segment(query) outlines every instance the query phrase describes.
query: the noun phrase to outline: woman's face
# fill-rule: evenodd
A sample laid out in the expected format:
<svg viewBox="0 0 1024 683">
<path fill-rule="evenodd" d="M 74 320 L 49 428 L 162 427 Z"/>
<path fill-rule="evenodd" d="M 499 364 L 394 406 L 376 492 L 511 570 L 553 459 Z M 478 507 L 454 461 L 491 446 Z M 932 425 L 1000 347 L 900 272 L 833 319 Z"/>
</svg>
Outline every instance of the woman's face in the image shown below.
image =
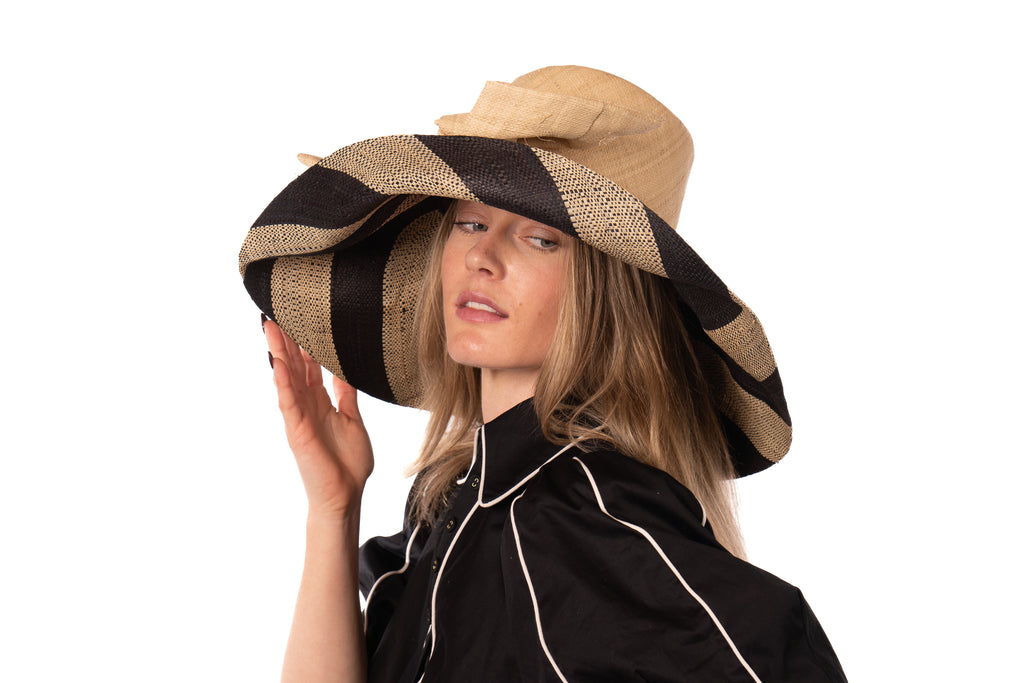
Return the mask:
<svg viewBox="0 0 1024 683">
<path fill-rule="evenodd" d="M 560 297 L 570 237 L 556 229 L 509 212 L 477 203 L 460 201 L 456 207 L 455 224 L 445 244 L 442 260 L 442 291 L 448 355 L 461 364 L 535 380 L 552 340 L 558 317 Z"/>
</svg>

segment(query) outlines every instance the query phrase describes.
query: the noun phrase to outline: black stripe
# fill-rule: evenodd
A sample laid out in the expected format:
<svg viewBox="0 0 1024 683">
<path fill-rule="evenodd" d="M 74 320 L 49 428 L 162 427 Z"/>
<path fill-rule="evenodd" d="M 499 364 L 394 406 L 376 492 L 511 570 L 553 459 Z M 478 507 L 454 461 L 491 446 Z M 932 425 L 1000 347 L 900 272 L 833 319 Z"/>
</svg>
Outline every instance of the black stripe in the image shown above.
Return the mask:
<svg viewBox="0 0 1024 683">
<path fill-rule="evenodd" d="M 745 391 L 763 402 L 777 414 L 786 425 L 793 426 L 784 394 L 780 375 L 777 367 L 765 380 L 760 381 L 753 377 L 722 349 L 709 339 L 708 343 L 725 363 L 733 380 Z"/>
<path fill-rule="evenodd" d="M 313 166 L 289 184 L 267 207 L 253 225 L 258 226 L 285 224 L 295 224 L 326 229 L 334 229 L 346 227 L 364 217 L 386 197 L 347 174 L 318 166 Z"/>
<path fill-rule="evenodd" d="M 730 375 L 736 384 L 749 394 L 765 403 L 782 419 L 785 424 L 792 426 L 791 418 L 788 409 L 779 372 L 777 367 L 765 380 L 759 381 L 751 375 L 709 337 L 704 329 L 697 324 L 692 314 L 681 308 L 684 322 L 695 344 L 702 344 L 713 352 L 725 363 Z"/>
<path fill-rule="evenodd" d="M 761 455 L 743 431 L 729 419 L 723 415 L 719 414 L 719 422 L 724 435 L 727 439 L 734 468 L 738 477 L 742 477 L 754 474 L 767 468 L 773 463 Z"/>
<path fill-rule="evenodd" d="M 765 402 L 775 410 L 787 425 L 792 426 L 792 422 L 788 409 L 788 405 L 784 396 L 783 387 L 778 367 L 776 367 L 772 374 L 759 383 L 765 395 L 771 398 Z"/>
<path fill-rule="evenodd" d="M 575 238 L 576 234 L 559 189 L 531 148 L 517 142 L 462 136 L 424 136 L 416 137 L 451 168 L 482 203 L 521 215 L 561 230 Z"/>
<path fill-rule="evenodd" d="M 725 392 L 729 379 L 735 382 L 740 388 L 767 405 L 788 427 L 792 424 L 777 368 L 764 382 L 759 382 L 743 369 L 709 338 L 692 311 L 679 302 L 681 316 L 693 343 L 693 348 L 703 375 L 712 395 L 720 395 Z M 741 476 L 762 470 L 770 464 L 757 450 L 746 435 L 723 414 L 718 415 L 728 441 L 734 465 Z M 712 396 L 712 402 L 719 400 Z"/>
<path fill-rule="evenodd" d="M 438 222 L 449 201 L 435 198 L 423 201 L 402 215 L 382 226 L 374 225 L 360 230 L 362 239 L 353 244 L 346 240 L 344 250 L 336 252 L 332 261 L 331 286 L 331 326 L 334 343 L 345 379 L 355 387 L 381 400 L 394 403 L 396 399 L 388 382 L 383 356 L 383 314 L 381 302 L 385 267 L 394 245 L 403 229 L 412 221 L 430 211 L 438 211 Z M 391 212 L 380 210 L 380 220 Z"/>
<path fill-rule="evenodd" d="M 394 403 L 395 399 L 388 383 L 383 357 L 382 336 L 383 317 L 381 303 L 384 268 L 398 233 L 390 230 L 380 230 L 358 244 L 335 253 L 332 263 L 330 300 L 331 304 L 331 327 L 334 345 L 346 380 L 355 387 L 379 399 Z"/>
<path fill-rule="evenodd" d="M 276 321 L 273 311 L 271 287 L 271 276 L 276 259 L 264 259 L 250 264 L 246 267 L 243 282 L 248 292 L 261 311 L 271 319 Z"/>
<path fill-rule="evenodd" d="M 704 328 L 715 329 L 729 323 L 742 312 L 742 308 L 732 300 L 726 285 L 681 237 L 653 211 L 645 207 L 647 215 L 666 273 L 689 308 L 694 312 Z"/>
<path fill-rule="evenodd" d="M 395 195 L 390 197 L 355 231 L 338 246 L 345 249 L 353 247 L 374 234 L 394 212 L 395 208 L 408 199 L 411 195 Z M 413 206 L 405 210 L 413 213 L 405 214 L 417 217 L 434 207 L 437 199 L 424 197 L 423 201 L 432 202 L 420 207 Z M 445 208 L 448 200 L 444 200 Z M 407 221 L 401 225 L 407 225 Z"/>
</svg>

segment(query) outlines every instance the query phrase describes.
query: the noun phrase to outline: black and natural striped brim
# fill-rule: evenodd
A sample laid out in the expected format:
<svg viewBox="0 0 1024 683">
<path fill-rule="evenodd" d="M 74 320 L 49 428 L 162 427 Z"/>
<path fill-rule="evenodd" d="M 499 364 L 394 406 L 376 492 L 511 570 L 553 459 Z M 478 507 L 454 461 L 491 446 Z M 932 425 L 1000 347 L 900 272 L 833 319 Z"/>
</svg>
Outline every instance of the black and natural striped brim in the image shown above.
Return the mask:
<svg viewBox="0 0 1024 683">
<path fill-rule="evenodd" d="M 556 228 L 627 263 L 671 280 L 684 306 L 683 315 L 698 346 L 704 374 L 715 391 L 714 399 L 740 476 L 766 468 L 787 453 L 791 439 L 791 423 L 773 355 L 759 321 L 675 231 L 641 201 L 605 177 L 559 154 L 511 141 L 456 135 L 405 135 L 371 139 L 345 147 L 308 168 L 269 205 L 250 230 L 239 256 L 245 285 L 258 306 L 327 369 L 366 393 L 393 403 L 416 407 L 421 397 L 413 324 L 429 244 L 451 199 L 475 201 L 519 214 Z"/>
</svg>

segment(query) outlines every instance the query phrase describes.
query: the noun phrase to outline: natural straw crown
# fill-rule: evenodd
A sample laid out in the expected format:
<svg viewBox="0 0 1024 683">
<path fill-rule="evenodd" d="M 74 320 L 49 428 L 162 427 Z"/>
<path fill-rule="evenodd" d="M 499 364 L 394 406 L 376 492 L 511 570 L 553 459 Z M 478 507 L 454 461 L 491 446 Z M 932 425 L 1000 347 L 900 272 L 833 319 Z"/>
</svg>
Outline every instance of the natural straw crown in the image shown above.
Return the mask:
<svg viewBox="0 0 1024 683">
<path fill-rule="evenodd" d="M 564 156 L 613 181 L 639 199 L 675 229 L 693 157 L 692 138 L 682 122 L 651 95 L 625 80 L 606 72 L 579 66 L 553 66 L 530 72 L 509 83 L 488 81 L 470 113 L 442 116 L 437 122 L 440 135 L 464 135 L 517 141 Z"/>
</svg>

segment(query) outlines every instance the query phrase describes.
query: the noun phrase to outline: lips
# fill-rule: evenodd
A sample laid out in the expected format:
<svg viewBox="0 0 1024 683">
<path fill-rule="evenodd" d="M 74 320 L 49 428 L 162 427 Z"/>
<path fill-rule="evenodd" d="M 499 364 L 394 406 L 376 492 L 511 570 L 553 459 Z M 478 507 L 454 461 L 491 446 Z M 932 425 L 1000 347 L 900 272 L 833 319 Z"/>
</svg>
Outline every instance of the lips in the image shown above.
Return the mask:
<svg viewBox="0 0 1024 683">
<path fill-rule="evenodd" d="M 481 294 L 467 291 L 460 293 L 456 301 L 456 315 L 461 319 L 473 322 L 496 322 L 508 318 L 508 314 L 501 309 L 493 300 Z"/>
</svg>

